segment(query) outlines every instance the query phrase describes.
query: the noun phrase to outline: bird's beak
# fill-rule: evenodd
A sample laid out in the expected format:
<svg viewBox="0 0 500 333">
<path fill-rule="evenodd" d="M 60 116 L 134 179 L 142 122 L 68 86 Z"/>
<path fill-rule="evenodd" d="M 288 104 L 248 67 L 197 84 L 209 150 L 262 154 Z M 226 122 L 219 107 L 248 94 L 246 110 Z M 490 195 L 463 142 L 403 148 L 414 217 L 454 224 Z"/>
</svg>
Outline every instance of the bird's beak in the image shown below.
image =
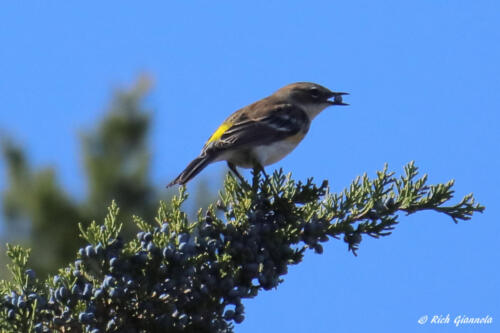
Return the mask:
<svg viewBox="0 0 500 333">
<path fill-rule="evenodd" d="M 330 105 L 349 105 L 348 103 L 344 103 L 342 97 L 344 95 L 349 95 L 349 93 L 343 92 L 331 92 L 331 95 L 328 100 L 327 100 Z M 333 97 L 333 100 L 329 99 Z"/>
</svg>

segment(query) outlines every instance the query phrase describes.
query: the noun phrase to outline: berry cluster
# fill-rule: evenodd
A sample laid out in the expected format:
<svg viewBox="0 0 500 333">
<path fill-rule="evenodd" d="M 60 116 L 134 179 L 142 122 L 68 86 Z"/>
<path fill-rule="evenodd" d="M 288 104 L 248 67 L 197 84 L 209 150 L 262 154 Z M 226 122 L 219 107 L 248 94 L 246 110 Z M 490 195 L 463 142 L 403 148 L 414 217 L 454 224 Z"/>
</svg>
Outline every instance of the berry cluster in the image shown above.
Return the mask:
<svg viewBox="0 0 500 333">
<path fill-rule="evenodd" d="M 45 293 L 17 294 L 13 292 L 4 298 L 4 307 L 8 309 L 7 320 L 15 322 L 25 316 L 23 310 L 31 309 L 35 310 L 33 328 L 34 332 L 64 331 L 71 330 L 96 333 L 101 332 L 145 332 L 166 331 L 231 332 L 233 323 L 241 323 L 244 319 L 244 308 L 242 299 L 255 297 L 261 288 L 267 290 L 277 286 L 281 282 L 280 276 L 287 273 L 287 265 L 297 263 L 301 260 L 303 250 L 292 249 L 289 237 L 283 232 L 291 224 L 274 209 L 271 201 L 261 200 L 247 211 L 245 220 L 236 222 L 232 205 L 225 207 L 228 219 L 225 224 L 211 212 L 187 229 L 165 222 L 155 228 L 138 232 L 135 239 L 126 243 L 119 237 L 111 238 L 79 249 L 76 261 L 50 280 Z M 298 238 L 310 240 L 318 247 L 317 238 L 322 238 L 314 226 L 300 222 L 301 226 L 308 226 L 308 231 Z M 33 271 L 29 270 L 25 273 L 35 279 Z M 100 232 L 106 233 L 106 226 L 100 226 Z"/>
<path fill-rule="evenodd" d="M 211 205 L 204 217 L 201 213 L 196 222 L 190 223 L 180 208 L 187 196 L 181 188 L 179 197 L 173 198 L 170 207 L 161 202 L 155 227 L 138 218 L 134 219 L 140 230 L 134 239 L 125 242 L 119 237 L 121 224 L 117 222 L 118 209 L 113 202 L 102 227 L 93 221 L 86 229 L 80 226 L 81 235 L 89 244 L 79 250 L 75 262 L 45 281 L 39 280 L 27 265 L 29 251 L 17 246 L 7 246 L 7 253 L 13 263 L 9 268 L 13 275 L 13 282 L 0 281 L 0 331 L 5 332 L 194 332 L 231 332 L 234 324 L 241 323 L 245 318 L 242 300 L 255 297 L 259 291 L 277 287 L 290 264 L 299 264 L 306 249 L 310 248 L 321 254 L 323 249 L 320 243 L 342 235 L 354 254 L 364 233 L 375 238 L 389 235 L 397 222 L 397 211 L 402 210 L 408 213 L 432 209 L 446 214 L 455 219 L 467 220 L 473 212 L 485 209 L 467 195 L 459 204 L 447 207 L 442 204 L 451 197 L 451 184 L 425 186 L 425 177 L 415 182 L 416 168 L 410 163 L 405 169 L 406 176 L 396 180 L 386 168 L 371 182 L 366 175 L 352 183 L 349 189 L 338 195 L 328 194 L 326 181 L 318 188 L 309 179 L 306 184 L 296 183 L 281 171 L 263 180 L 256 171 L 252 185 L 239 183 L 233 178 L 228 178 L 216 209 Z"/>
<path fill-rule="evenodd" d="M 113 204 L 103 226 L 93 224 L 81 233 L 90 244 L 78 250 L 76 261 L 44 283 L 36 279 L 34 272 L 28 269 L 23 275 L 27 282 L 3 297 L 0 315 L 0 328 L 23 330 L 30 329 L 36 332 L 68 331 L 103 332 L 186 332 L 231 332 L 234 324 L 244 321 L 243 299 L 255 297 L 261 289 L 267 290 L 276 287 L 281 281 L 280 277 L 287 273 L 287 266 L 301 261 L 305 247 L 312 247 L 320 254 L 322 249 L 318 242 L 327 240 L 325 234 L 328 223 L 306 218 L 309 213 L 298 206 L 306 199 L 317 200 L 325 191 L 312 185 L 300 187 L 288 197 L 279 191 L 272 191 L 269 186 L 257 191 L 250 202 L 241 199 L 244 187 L 238 186 L 221 197 L 218 207 L 224 215 L 223 220 L 212 207 L 197 222 L 188 223 L 184 213 L 180 212 L 180 205 L 186 197 L 183 191 L 169 212 L 165 205 L 160 207 L 157 228 L 141 222 L 135 239 L 125 242 L 119 236 L 120 225 L 115 221 L 119 209 Z M 29 327 L 23 324 L 29 317 Z M 307 244 L 299 247 L 300 242 Z"/>
</svg>

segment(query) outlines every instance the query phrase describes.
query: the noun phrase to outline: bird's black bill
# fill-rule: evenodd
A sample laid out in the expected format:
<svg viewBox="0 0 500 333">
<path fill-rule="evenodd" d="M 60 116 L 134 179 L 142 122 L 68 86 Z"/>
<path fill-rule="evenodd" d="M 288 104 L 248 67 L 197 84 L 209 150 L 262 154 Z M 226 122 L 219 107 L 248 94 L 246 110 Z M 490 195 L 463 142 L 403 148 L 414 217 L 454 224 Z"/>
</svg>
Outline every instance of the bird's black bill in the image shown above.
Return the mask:
<svg viewBox="0 0 500 333">
<path fill-rule="evenodd" d="M 348 103 L 344 103 L 343 101 L 343 97 L 341 96 L 348 95 L 349 95 L 349 93 L 343 92 L 332 92 L 333 101 L 329 99 L 328 102 L 332 105 L 349 105 Z"/>
</svg>

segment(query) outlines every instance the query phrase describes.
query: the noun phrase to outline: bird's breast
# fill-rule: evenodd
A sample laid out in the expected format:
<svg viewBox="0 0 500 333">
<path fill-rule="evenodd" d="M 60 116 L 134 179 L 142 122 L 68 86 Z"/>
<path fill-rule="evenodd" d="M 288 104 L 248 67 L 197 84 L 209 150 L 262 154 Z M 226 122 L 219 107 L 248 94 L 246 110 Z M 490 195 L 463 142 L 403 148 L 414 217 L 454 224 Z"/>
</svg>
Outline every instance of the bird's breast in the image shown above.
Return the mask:
<svg viewBox="0 0 500 333">
<path fill-rule="evenodd" d="M 305 133 L 300 132 L 300 133 L 280 141 L 265 145 L 258 146 L 252 149 L 252 154 L 257 161 L 263 166 L 269 165 L 277 162 L 289 154 L 301 141 L 304 137 Z"/>
</svg>

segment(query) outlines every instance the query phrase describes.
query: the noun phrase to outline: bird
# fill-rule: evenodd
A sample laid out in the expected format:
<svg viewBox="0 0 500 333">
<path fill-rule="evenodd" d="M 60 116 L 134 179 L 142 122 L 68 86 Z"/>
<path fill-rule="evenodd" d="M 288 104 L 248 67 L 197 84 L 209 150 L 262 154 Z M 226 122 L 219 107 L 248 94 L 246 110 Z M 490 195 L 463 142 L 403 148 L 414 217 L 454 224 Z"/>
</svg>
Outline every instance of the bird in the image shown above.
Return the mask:
<svg viewBox="0 0 500 333">
<path fill-rule="evenodd" d="M 226 161 L 229 168 L 243 182 L 243 178 L 239 173 L 236 167 L 247 168 L 255 168 L 264 171 L 264 167 L 277 162 L 289 154 L 302 140 L 309 130 L 312 120 L 327 107 L 334 105 L 350 105 L 343 102 L 342 96 L 349 94 L 345 92 L 334 92 L 319 84 L 310 82 L 296 82 L 284 86 L 271 95 L 244 107 L 236 111 L 225 120 L 206 141 L 200 153 L 167 187 L 177 184 L 184 185 L 202 171 L 207 165 L 219 161 Z"/>
</svg>

